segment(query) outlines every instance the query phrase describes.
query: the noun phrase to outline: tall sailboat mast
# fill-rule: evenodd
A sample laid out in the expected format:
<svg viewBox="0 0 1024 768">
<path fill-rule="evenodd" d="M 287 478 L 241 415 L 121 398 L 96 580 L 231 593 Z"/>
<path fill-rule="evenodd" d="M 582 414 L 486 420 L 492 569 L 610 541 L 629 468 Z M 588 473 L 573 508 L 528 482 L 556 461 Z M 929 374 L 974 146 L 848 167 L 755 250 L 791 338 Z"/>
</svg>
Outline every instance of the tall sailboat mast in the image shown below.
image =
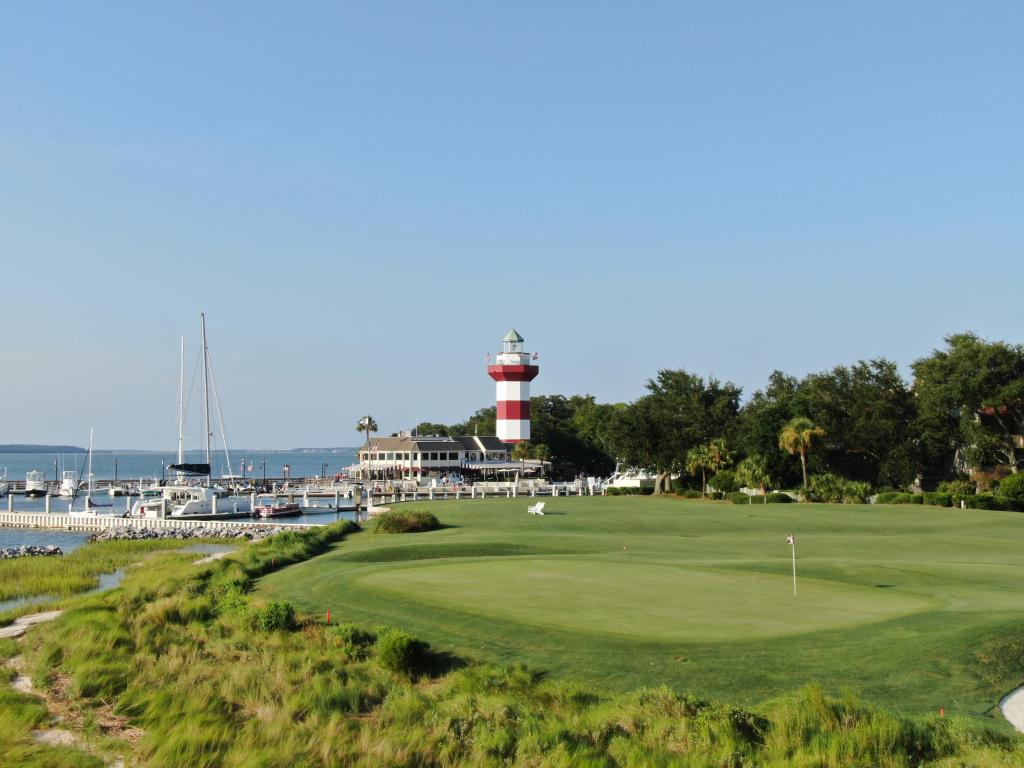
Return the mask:
<svg viewBox="0 0 1024 768">
<path fill-rule="evenodd" d="M 204 417 L 206 436 L 206 450 L 205 454 L 207 466 L 210 466 L 210 474 L 207 475 L 207 485 L 209 485 L 212 473 L 211 454 L 211 438 L 212 434 L 210 426 L 209 380 L 209 359 L 206 332 L 205 319 L 205 313 L 201 313 L 203 356 L 204 386 Z"/>
<path fill-rule="evenodd" d="M 179 393 L 179 432 L 178 439 L 177 462 L 180 466 L 184 461 L 184 372 L 184 336 L 182 336 L 180 343 L 180 370 Z M 179 483 L 181 482 L 183 475 L 180 469 L 177 474 Z"/>
<path fill-rule="evenodd" d="M 94 429 L 90 427 L 90 435 L 88 459 L 87 480 L 87 487 L 85 507 L 88 510 L 91 504 L 91 495 L 93 483 L 93 470 L 92 466 Z"/>
</svg>

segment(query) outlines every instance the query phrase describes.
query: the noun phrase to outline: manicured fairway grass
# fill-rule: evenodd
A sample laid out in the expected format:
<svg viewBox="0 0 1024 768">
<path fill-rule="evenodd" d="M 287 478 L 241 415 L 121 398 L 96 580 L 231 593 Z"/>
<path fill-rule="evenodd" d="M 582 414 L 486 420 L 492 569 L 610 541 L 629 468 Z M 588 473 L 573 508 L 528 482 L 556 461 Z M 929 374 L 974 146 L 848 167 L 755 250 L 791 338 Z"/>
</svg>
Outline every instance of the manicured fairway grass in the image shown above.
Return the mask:
<svg viewBox="0 0 1024 768">
<path fill-rule="evenodd" d="M 1024 626 L 1024 514 L 900 506 L 742 505 L 652 498 L 553 498 L 543 519 L 526 515 L 526 499 L 423 503 L 449 527 L 429 533 L 378 536 L 369 531 L 349 537 L 329 553 L 264 577 L 260 590 L 269 597 L 293 600 L 301 609 L 371 626 L 396 623 L 440 648 L 480 660 L 521 661 L 552 674 L 619 690 L 666 683 L 678 690 L 749 706 L 816 680 L 836 694 L 848 688 L 877 703 L 904 710 L 984 713 L 1010 688 L 1024 682 L 1024 660 L 1014 642 Z M 798 535 L 798 596 L 792 596 L 787 532 Z"/>
</svg>

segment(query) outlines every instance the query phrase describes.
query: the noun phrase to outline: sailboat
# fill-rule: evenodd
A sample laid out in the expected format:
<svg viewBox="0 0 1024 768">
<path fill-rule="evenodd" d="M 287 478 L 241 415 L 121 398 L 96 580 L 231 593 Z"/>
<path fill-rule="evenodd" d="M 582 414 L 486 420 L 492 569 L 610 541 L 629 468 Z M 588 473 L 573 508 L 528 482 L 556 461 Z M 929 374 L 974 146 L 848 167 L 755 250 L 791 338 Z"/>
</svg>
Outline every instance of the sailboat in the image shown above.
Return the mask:
<svg viewBox="0 0 1024 768">
<path fill-rule="evenodd" d="M 75 509 L 75 495 L 69 504 L 69 515 L 73 517 L 94 517 L 112 514 L 112 504 L 98 504 L 92 501 L 93 481 L 93 446 L 94 432 L 91 428 L 88 456 L 86 466 L 86 473 L 85 484 L 86 492 L 83 509 Z"/>
<path fill-rule="evenodd" d="M 159 498 L 141 498 L 132 506 L 131 517 L 212 520 L 252 517 L 250 501 L 244 498 L 230 497 L 226 490 L 210 485 L 212 438 L 210 400 L 211 367 L 206 331 L 205 313 L 201 313 L 203 385 L 203 417 L 205 428 L 205 463 L 189 463 L 184 460 L 184 424 L 185 412 L 184 389 L 184 340 L 182 340 L 179 394 L 179 427 L 177 461 L 167 468 L 176 472 L 176 481 L 163 487 Z M 217 398 L 218 420 L 222 435 L 224 431 L 219 399 Z M 188 483 L 188 478 L 205 478 L 201 485 Z"/>
</svg>

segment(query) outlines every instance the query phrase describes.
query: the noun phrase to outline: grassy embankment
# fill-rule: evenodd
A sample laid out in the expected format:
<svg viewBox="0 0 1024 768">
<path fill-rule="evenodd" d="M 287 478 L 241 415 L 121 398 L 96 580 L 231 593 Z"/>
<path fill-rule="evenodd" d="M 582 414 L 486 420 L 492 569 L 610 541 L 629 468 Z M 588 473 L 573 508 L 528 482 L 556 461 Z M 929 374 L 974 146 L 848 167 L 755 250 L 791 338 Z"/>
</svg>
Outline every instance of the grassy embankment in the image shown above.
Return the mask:
<svg viewBox="0 0 1024 768">
<path fill-rule="evenodd" d="M 332 553 L 263 579 L 260 593 L 291 601 L 310 613 L 332 612 L 363 624 L 392 623 L 462 656 L 500 663 L 522 662 L 556 676 L 622 691 L 657 684 L 746 706 L 755 706 L 813 679 L 835 696 L 848 689 L 876 704 L 916 712 L 988 713 L 1002 695 L 1024 681 L 1024 658 L 1012 651 L 1024 625 L 1024 607 L 1020 594 L 1024 517 L 1017 513 L 896 506 L 767 505 L 752 507 L 668 498 L 552 498 L 542 519 L 525 514 L 526 499 L 430 504 L 446 528 L 404 537 L 359 535 Z M 792 596 L 788 533 L 797 534 L 799 590 Z"/>
<path fill-rule="evenodd" d="M 345 524 L 304 534 L 290 534 L 244 548 L 238 558 L 196 567 L 178 554 L 155 555 L 112 593 L 83 598 L 54 623 L 33 629 L 25 648 L 35 682 L 57 696 L 97 750 L 148 766 L 501 765 L 614 766 L 901 766 L 1023 765 L 1016 737 L 991 731 L 971 717 L 905 716 L 863 705 L 851 696 L 834 700 L 814 686 L 776 698 L 753 711 L 707 703 L 660 687 L 610 695 L 602 685 L 546 677 L 523 666 L 459 665 L 457 659 L 429 654 L 404 666 L 394 662 L 393 632 L 375 629 L 380 617 L 360 628 L 323 625 L 322 619 L 308 619 L 296 628 L 265 632 L 256 629 L 271 612 L 259 608 L 265 595 L 249 591 L 259 576 L 272 583 L 325 562 L 333 569 L 355 550 L 391 558 L 407 547 L 420 547 L 417 557 L 438 549 L 437 536 L 475 528 L 473 517 L 461 519 L 462 510 L 446 509 L 441 522 L 459 526 L 430 533 L 352 536 L 324 556 L 283 568 L 325 550 L 347 534 Z M 59 763 L 35 753 L 29 734 L 33 717 L 7 715 L 28 706 L 20 696 L 0 697 L 0 754 L 23 754 L 22 765 L 87 765 L 90 756 L 66 748 Z M 634 506 L 637 528 L 648 529 L 663 524 L 651 507 Z M 136 742 L 108 724 L 120 716 L 142 730 Z M 619 538 L 618 522 L 598 512 L 591 526 Z M 480 505 L 466 513 L 501 516 L 513 511 L 512 504 L 489 511 Z M 578 559 L 565 546 L 551 542 L 565 560 Z M 349 595 L 363 588 L 351 578 L 342 585 Z M 584 582 L 597 588 L 606 583 L 591 573 Z M 425 561 L 399 559 L 391 565 L 402 567 Z M 861 604 L 856 617 L 877 609 Z M 1 645 L 0 656 L 14 652 L 10 645 Z M 522 561 L 533 562 L 539 555 L 530 551 Z"/>
</svg>

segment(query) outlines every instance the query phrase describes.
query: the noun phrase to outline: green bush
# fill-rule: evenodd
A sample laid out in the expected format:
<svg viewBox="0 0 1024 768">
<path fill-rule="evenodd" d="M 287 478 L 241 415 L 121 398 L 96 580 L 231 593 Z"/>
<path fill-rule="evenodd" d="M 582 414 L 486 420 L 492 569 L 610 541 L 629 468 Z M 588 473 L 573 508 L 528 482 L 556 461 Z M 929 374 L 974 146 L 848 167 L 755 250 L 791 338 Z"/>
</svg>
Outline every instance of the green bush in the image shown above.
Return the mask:
<svg viewBox="0 0 1024 768">
<path fill-rule="evenodd" d="M 440 528 L 440 523 L 434 515 L 425 511 L 401 511 L 393 510 L 380 515 L 377 519 L 374 533 L 405 533 L 429 531 Z"/>
<path fill-rule="evenodd" d="M 727 494 L 739 491 L 739 483 L 733 470 L 721 470 L 708 481 L 710 486 L 719 492 Z"/>
<path fill-rule="evenodd" d="M 965 497 L 966 506 L 970 509 L 990 510 L 997 511 L 1003 511 L 1011 509 L 1011 505 L 1009 500 L 995 496 L 991 494 L 977 494 L 977 495 Z"/>
<path fill-rule="evenodd" d="M 251 611 L 248 617 L 248 625 L 251 630 L 268 633 L 278 631 L 291 631 L 297 627 L 296 612 L 294 607 L 291 603 L 284 601 L 274 601 L 263 608 Z"/>
<path fill-rule="evenodd" d="M 694 489 L 686 489 L 679 491 L 676 493 L 686 499 L 698 499 L 703 497 L 702 493 L 698 490 Z"/>
<path fill-rule="evenodd" d="M 936 490 L 941 493 L 948 493 L 954 498 L 974 495 L 976 491 L 976 483 L 967 479 L 956 479 L 956 480 L 940 482 Z"/>
<path fill-rule="evenodd" d="M 1001 480 L 997 489 L 997 495 L 1004 498 L 1020 504 L 1024 504 L 1024 472 L 1019 472 Z"/>
<path fill-rule="evenodd" d="M 809 496 L 812 501 L 835 503 L 865 503 L 870 493 L 870 485 L 864 482 L 853 481 L 831 473 L 821 473 L 811 477 L 810 482 Z"/>
<path fill-rule="evenodd" d="M 707 498 L 715 500 L 722 500 L 725 498 L 725 494 L 721 492 L 717 491 L 712 491 L 707 494 Z"/>
<path fill-rule="evenodd" d="M 923 505 L 924 501 L 924 494 L 910 494 L 911 496 L 910 503 L 913 504 Z"/>
<path fill-rule="evenodd" d="M 788 494 L 776 492 L 773 492 L 766 495 L 764 499 L 764 503 L 792 503 L 793 499 Z"/>
<path fill-rule="evenodd" d="M 615 496 L 622 495 L 628 496 L 635 495 L 653 495 L 653 488 L 643 487 L 611 487 L 606 489 L 606 494 Z"/>
<path fill-rule="evenodd" d="M 751 498 L 748 494 L 737 491 L 727 494 L 727 498 L 731 503 L 748 505 L 752 503 Z"/>
<path fill-rule="evenodd" d="M 914 494 L 906 492 L 887 492 L 876 495 L 876 503 L 889 504 L 909 504 L 914 503 Z"/>
<path fill-rule="evenodd" d="M 374 636 L 370 633 L 363 630 L 354 623 L 347 622 L 331 627 L 329 631 L 331 638 L 340 648 L 344 656 L 350 660 L 362 660 L 368 656 L 370 647 L 374 642 Z"/>
<path fill-rule="evenodd" d="M 923 494 L 924 504 L 945 507 L 951 507 L 953 504 L 953 499 L 950 493 L 932 492 L 927 492 Z"/>
<path fill-rule="evenodd" d="M 424 669 L 429 659 L 429 643 L 414 637 L 403 630 L 386 626 L 378 628 L 374 651 L 377 662 L 384 668 L 394 672 L 410 674 Z"/>
</svg>

